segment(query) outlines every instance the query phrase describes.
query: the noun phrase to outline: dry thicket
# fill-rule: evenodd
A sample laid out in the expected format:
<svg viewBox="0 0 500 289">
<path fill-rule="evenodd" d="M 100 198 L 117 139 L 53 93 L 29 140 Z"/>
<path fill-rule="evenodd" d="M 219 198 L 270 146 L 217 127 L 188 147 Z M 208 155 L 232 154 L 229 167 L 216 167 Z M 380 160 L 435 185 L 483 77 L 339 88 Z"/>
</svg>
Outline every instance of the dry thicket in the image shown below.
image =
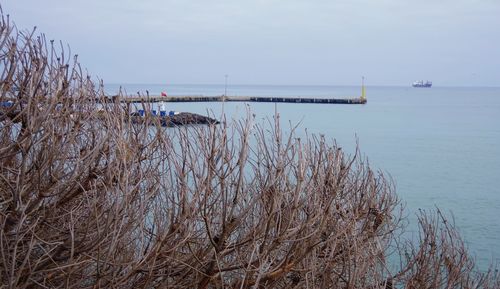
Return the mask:
<svg viewBox="0 0 500 289">
<path fill-rule="evenodd" d="M 295 137 L 293 132 L 283 134 L 278 119 L 262 126 L 254 125 L 251 118 L 218 125 L 163 128 L 152 120 L 139 124 L 128 123 L 129 111 L 118 103 L 101 104 L 104 93 L 81 69 L 75 57 L 64 53 L 63 47 L 31 32 L 20 32 L 2 14 L 0 32 L 1 104 L 0 111 L 0 285 L 5 288 L 64 287 L 163 288 L 499 288 L 498 278 L 490 273 L 475 273 L 474 263 L 455 229 L 439 214 L 420 216 L 420 239 L 416 242 L 397 242 L 395 232 L 401 225 L 401 205 L 394 192 L 393 183 L 382 174 L 371 170 L 359 153 L 350 156 L 321 137 L 309 136 L 303 139 Z M 387 257 L 391 251 L 401 256 L 398 269 L 392 270 Z"/>
</svg>

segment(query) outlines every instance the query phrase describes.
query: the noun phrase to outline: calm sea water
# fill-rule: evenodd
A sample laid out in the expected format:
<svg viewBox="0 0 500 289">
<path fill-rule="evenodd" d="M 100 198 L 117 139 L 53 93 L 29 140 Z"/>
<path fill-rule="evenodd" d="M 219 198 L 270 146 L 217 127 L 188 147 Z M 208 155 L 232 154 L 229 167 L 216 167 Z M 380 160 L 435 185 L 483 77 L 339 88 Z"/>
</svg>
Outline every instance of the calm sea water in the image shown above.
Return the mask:
<svg viewBox="0 0 500 289">
<path fill-rule="evenodd" d="M 422 88 L 400 87 L 367 87 L 368 104 L 362 105 L 280 104 L 276 106 L 285 128 L 289 120 L 294 124 L 301 122 L 300 131 L 322 134 L 334 140 L 347 151 L 353 151 L 358 138 L 362 152 L 368 157 L 372 166 L 392 175 L 397 185 L 397 193 L 406 204 L 408 219 L 413 223 L 410 228 L 415 227 L 415 214 L 420 209 L 431 211 L 438 207 L 448 216 L 453 217 L 471 252 L 476 257 L 481 269 L 500 260 L 500 88 L 462 88 L 444 87 Z M 360 95 L 360 87 L 340 86 L 261 86 L 229 85 L 227 89 L 227 95 L 276 96 L 296 96 L 335 97 Z M 275 105 L 271 103 L 225 103 L 223 108 L 222 103 L 167 103 L 167 110 L 185 111 L 203 114 L 210 110 L 217 117 L 223 110 L 229 118 L 241 118 L 247 107 L 261 120 L 274 115 Z M 129 95 L 139 91 L 159 95 L 162 90 L 171 95 L 223 95 L 224 85 L 123 85 Z M 119 85 L 108 85 L 105 90 L 113 95 L 118 89 Z"/>
</svg>

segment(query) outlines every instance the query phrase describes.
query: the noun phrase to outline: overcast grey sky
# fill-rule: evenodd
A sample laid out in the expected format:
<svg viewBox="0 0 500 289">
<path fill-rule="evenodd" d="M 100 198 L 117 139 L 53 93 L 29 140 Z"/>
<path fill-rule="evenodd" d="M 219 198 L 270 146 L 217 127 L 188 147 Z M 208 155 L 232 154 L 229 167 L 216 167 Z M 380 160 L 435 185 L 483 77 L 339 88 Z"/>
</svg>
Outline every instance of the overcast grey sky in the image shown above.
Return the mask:
<svg viewBox="0 0 500 289">
<path fill-rule="evenodd" d="M 91 74 L 104 79 L 108 83 L 137 83 L 198 84 L 224 83 L 224 74 L 229 74 L 230 82 L 236 84 L 358 84 L 362 75 L 366 76 L 369 85 L 407 85 L 417 79 L 432 79 L 436 86 L 500 86 L 500 0 L 231 0 L 84 0 L 5 0 L 1 2 L 5 14 L 9 14 L 19 28 L 30 28 L 36 25 L 49 39 L 61 40 L 71 46 L 73 53 L 78 53 L 81 61 Z"/>
</svg>

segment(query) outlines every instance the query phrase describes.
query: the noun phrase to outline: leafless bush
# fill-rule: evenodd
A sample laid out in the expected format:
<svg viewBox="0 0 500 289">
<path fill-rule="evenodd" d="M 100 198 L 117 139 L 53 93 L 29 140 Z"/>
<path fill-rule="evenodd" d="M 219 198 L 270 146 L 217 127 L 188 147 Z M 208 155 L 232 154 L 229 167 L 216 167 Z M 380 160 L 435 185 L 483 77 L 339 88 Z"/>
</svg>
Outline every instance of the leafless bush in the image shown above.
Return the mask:
<svg viewBox="0 0 500 289">
<path fill-rule="evenodd" d="M 465 245 L 454 225 L 447 220 L 442 214 L 440 210 L 437 210 L 436 214 L 430 214 L 420 211 L 419 220 L 420 235 L 417 243 L 410 242 L 406 242 L 403 247 L 400 254 L 404 261 L 404 265 L 402 270 L 399 274 L 399 282 L 409 288 L 500 288 L 500 283 L 498 278 L 492 270 L 482 274 L 476 272 L 474 259 L 468 253 Z"/>
<path fill-rule="evenodd" d="M 357 151 L 352 157 L 322 137 L 310 136 L 300 140 L 293 131 L 284 135 L 277 119 L 266 126 L 254 125 L 251 118 L 217 126 L 196 126 L 165 129 L 150 118 L 140 124 L 130 123 L 128 110 L 117 102 L 107 103 L 101 86 L 96 86 L 82 71 L 75 57 L 71 58 L 53 43 L 31 33 L 20 32 L 2 15 L 0 31 L 1 100 L 0 117 L 0 284 L 7 288 L 51 287 L 182 288 L 390 288 L 401 286 L 409 288 L 499 288 L 498 278 L 490 274 L 475 274 L 473 260 L 469 257 L 457 232 L 440 214 L 436 219 L 422 213 L 420 244 L 408 243 L 401 249 L 403 260 L 399 273 L 387 269 L 387 252 L 401 221 L 401 207 L 392 182 L 381 173 L 372 171 Z"/>
</svg>

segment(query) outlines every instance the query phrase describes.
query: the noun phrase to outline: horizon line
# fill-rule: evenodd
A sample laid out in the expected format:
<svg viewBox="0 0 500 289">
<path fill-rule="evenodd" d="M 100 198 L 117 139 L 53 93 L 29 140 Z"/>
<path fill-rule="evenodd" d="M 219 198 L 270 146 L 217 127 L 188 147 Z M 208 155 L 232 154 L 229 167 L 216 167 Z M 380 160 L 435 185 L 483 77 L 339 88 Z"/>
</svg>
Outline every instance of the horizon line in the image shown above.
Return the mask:
<svg viewBox="0 0 500 289">
<path fill-rule="evenodd" d="M 304 87 L 318 86 L 329 87 L 361 87 L 361 83 L 357 84 L 254 84 L 248 84 L 236 83 L 232 84 L 228 83 L 227 86 L 277 86 Z M 104 82 L 104 86 L 109 85 L 165 85 L 166 87 L 171 86 L 189 85 L 192 86 L 224 86 L 224 83 L 172 83 L 166 84 L 150 82 L 152 83 L 143 82 L 145 83 L 137 82 Z M 433 84 L 432 88 L 500 88 L 500 85 L 437 85 Z M 365 87 L 408 87 L 412 88 L 411 82 L 407 85 L 401 84 L 366 84 L 365 82 Z"/>
</svg>

